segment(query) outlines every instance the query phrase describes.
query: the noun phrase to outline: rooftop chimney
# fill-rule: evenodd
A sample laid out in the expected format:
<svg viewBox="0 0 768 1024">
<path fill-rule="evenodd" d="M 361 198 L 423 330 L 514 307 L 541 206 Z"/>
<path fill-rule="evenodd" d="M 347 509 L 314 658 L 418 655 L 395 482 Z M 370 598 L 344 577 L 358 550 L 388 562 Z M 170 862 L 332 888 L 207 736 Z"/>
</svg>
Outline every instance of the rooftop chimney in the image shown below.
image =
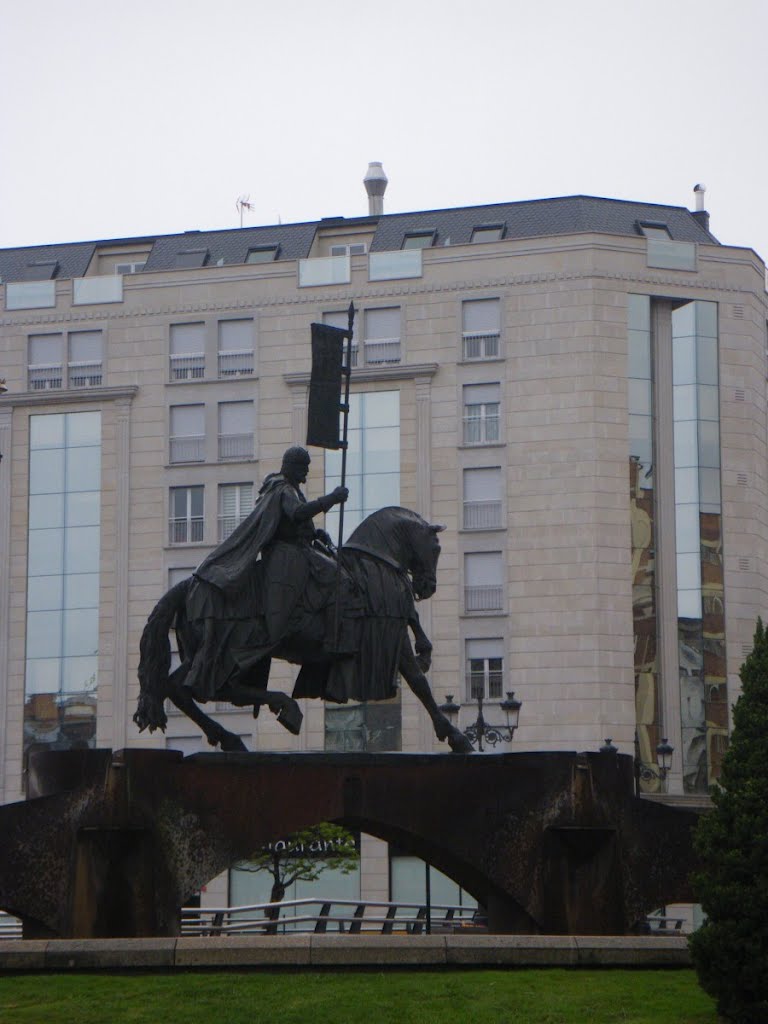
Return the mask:
<svg viewBox="0 0 768 1024">
<path fill-rule="evenodd" d="M 383 214 L 383 197 L 388 183 L 388 179 L 383 169 L 381 162 L 370 162 L 364 179 L 364 183 L 368 196 L 369 216 L 378 216 Z"/>
<path fill-rule="evenodd" d="M 696 202 L 696 208 L 692 214 L 705 230 L 709 232 L 709 214 L 706 210 L 705 203 L 706 185 L 699 183 L 694 186 L 693 190 Z"/>
</svg>

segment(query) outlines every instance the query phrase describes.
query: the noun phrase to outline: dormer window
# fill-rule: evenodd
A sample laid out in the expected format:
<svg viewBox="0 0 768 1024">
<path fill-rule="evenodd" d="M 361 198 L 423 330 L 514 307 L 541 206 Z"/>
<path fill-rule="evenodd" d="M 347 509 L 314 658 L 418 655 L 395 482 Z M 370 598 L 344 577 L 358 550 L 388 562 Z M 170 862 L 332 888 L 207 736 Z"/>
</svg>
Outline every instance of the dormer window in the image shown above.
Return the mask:
<svg viewBox="0 0 768 1024">
<path fill-rule="evenodd" d="M 20 275 L 20 280 L 25 281 L 37 281 L 50 280 L 54 278 L 59 266 L 58 261 L 54 260 L 41 260 L 28 263 Z"/>
<path fill-rule="evenodd" d="M 270 245 L 268 246 L 257 246 L 249 248 L 246 259 L 246 264 L 255 264 L 272 262 L 276 260 L 279 246 Z"/>
<path fill-rule="evenodd" d="M 209 253 L 209 249 L 192 249 L 188 250 L 184 250 L 176 254 L 175 261 L 175 269 L 189 269 L 200 268 L 204 266 L 207 260 Z"/>
<path fill-rule="evenodd" d="M 665 222 L 643 221 L 637 221 L 636 224 L 639 233 L 650 239 L 670 240 L 672 236 L 669 231 L 668 227 Z"/>
<path fill-rule="evenodd" d="M 405 233 L 401 249 L 422 249 L 430 247 L 434 245 L 436 230 L 427 230 L 429 231 L 411 232 Z"/>
<path fill-rule="evenodd" d="M 495 224 L 485 224 L 477 225 L 473 228 L 471 236 L 471 243 L 490 242 L 501 240 L 505 236 L 506 226 L 503 222 Z"/>
</svg>

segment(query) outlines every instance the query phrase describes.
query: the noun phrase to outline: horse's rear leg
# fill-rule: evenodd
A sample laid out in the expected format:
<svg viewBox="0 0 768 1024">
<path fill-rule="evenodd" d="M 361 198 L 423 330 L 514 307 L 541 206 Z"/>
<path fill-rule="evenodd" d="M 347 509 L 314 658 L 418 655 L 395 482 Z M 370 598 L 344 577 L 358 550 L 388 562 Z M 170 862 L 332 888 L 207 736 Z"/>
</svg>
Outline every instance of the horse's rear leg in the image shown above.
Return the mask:
<svg viewBox="0 0 768 1024">
<path fill-rule="evenodd" d="M 188 670 L 183 665 L 171 675 L 169 682 L 169 698 L 176 707 L 200 728 L 211 746 L 219 746 L 222 751 L 233 752 L 247 752 L 247 748 L 238 735 L 230 732 L 203 712 L 190 695 L 183 682 Z"/>
<path fill-rule="evenodd" d="M 466 736 L 453 726 L 437 705 L 426 677 L 419 666 L 407 635 L 401 651 L 399 671 L 429 714 L 433 724 L 437 738 L 442 741 L 447 740 L 452 751 L 456 753 L 472 753 L 474 748 Z"/>
</svg>

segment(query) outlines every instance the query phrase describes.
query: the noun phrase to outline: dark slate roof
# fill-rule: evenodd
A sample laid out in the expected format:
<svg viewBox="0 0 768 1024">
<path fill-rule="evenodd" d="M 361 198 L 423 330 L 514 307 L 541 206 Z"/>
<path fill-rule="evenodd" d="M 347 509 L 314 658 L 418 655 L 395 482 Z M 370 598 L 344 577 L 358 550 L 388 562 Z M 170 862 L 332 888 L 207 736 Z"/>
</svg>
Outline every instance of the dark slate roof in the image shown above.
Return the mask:
<svg viewBox="0 0 768 1024">
<path fill-rule="evenodd" d="M 26 271 L 29 264 L 50 261 L 58 263 L 55 278 L 72 278 L 84 276 L 96 246 L 95 242 L 80 242 L 63 244 L 7 249 L 0 249 L 0 278 L 4 282 L 30 279 Z M 47 274 L 40 276 L 51 276 Z"/>
<path fill-rule="evenodd" d="M 317 224 L 309 223 L 210 231 L 195 231 L 177 235 L 170 235 L 157 238 L 145 265 L 145 271 L 153 271 L 174 269 L 176 256 L 180 252 L 203 249 L 209 252 L 205 266 L 215 266 L 221 259 L 226 264 L 245 264 L 249 249 L 274 245 L 279 247 L 277 259 L 282 260 L 294 260 L 306 257 L 312 244 Z"/>
<path fill-rule="evenodd" d="M 153 244 L 145 266 L 146 271 L 174 270 L 179 253 L 201 250 L 207 251 L 206 265 L 246 263 L 249 248 L 279 246 L 277 260 L 294 260 L 307 257 L 317 229 L 368 224 L 376 228 L 370 251 L 400 250 L 405 233 L 436 231 L 435 245 L 470 243 L 473 228 L 484 225 L 505 224 L 505 238 L 525 238 L 591 232 L 638 236 L 637 221 L 666 223 L 673 240 L 719 244 L 690 211 L 683 207 L 648 204 L 586 196 L 571 196 L 511 203 L 384 215 L 379 218 L 327 218 L 317 222 L 209 231 L 198 231 L 136 239 L 105 240 L 0 250 L 0 278 L 4 282 L 28 279 L 27 266 L 31 262 L 57 261 L 56 278 L 84 277 L 96 247 L 138 242 Z"/>
<path fill-rule="evenodd" d="M 473 227 L 502 223 L 506 225 L 505 238 L 521 238 L 592 232 L 637 236 L 636 221 L 662 222 L 667 225 L 673 240 L 719 244 L 718 240 L 706 230 L 687 208 L 648 204 L 585 196 L 573 196 L 550 199 L 389 215 L 381 218 L 371 247 L 372 251 L 400 250 L 405 233 L 434 230 L 438 233 L 434 245 L 470 243 Z"/>
</svg>

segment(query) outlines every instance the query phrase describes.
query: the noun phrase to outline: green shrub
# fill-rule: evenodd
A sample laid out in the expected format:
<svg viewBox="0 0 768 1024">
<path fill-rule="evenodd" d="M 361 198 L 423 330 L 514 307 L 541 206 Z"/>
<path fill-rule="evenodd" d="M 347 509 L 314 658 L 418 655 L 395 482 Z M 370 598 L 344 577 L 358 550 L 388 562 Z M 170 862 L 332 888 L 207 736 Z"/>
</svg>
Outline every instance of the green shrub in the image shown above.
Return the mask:
<svg viewBox="0 0 768 1024">
<path fill-rule="evenodd" d="M 694 843 L 702 867 L 694 876 L 694 888 L 707 916 L 705 924 L 691 937 L 690 948 L 701 986 L 717 1000 L 719 1013 L 738 1024 L 766 1024 L 768 1020 L 768 632 L 758 618 L 753 650 L 741 668 L 742 692 L 733 710 L 734 727 L 719 783 L 712 792 L 714 810 L 700 819 Z"/>
</svg>

